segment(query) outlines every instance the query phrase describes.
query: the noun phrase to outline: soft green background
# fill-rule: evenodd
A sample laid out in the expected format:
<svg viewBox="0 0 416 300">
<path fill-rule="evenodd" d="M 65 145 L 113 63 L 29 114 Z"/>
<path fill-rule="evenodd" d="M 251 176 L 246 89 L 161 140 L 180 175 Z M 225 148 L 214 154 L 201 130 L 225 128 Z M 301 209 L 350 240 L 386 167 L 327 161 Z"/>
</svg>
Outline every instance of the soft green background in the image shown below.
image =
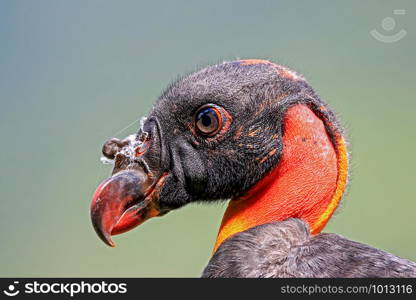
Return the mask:
<svg viewBox="0 0 416 300">
<path fill-rule="evenodd" d="M 326 229 L 416 261 L 416 199 L 415 195 L 416 101 L 416 37 L 416 6 L 414 1 L 344 1 L 342 5 L 331 1 L 191 1 L 153 2 L 125 1 L 0 1 L 0 276 L 198 276 L 207 262 L 225 205 L 191 205 L 164 217 L 150 220 L 135 230 L 115 238 L 118 247 L 110 249 L 99 240 L 92 228 L 89 217 L 90 200 L 96 185 L 110 173 L 110 167 L 99 163 L 101 144 L 128 124 L 146 114 L 164 87 L 179 74 L 211 63 L 238 58 L 267 58 L 287 65 L 302 73 L 340 115 L 349 132 L 353 162 L 350 190 L 341 208 Z M 377 41 L 368 32 L 375 28 L 387 35 L 405 29 L 408 35 L 398 43 L 388 44 Z M 382 29 L 381 20 L 390 16 L 396 18 L 396 28 L 389 33 Z M 406 16 L 393 16 L 393 9 L 406 9 Z M 117 136 L 127 136 L 138 128 L 136 124 Z"/>
</svg>

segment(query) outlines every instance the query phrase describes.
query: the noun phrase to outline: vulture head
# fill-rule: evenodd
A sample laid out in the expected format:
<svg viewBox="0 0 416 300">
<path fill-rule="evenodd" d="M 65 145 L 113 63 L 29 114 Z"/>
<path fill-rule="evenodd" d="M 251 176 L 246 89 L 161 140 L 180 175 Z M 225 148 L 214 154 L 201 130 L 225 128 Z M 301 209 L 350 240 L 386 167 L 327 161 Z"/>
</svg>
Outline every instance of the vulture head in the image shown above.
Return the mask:
<svg viewBox="0 0 416 300">
<path fill-rule="evenodd" d="M 249 59 L 223 63 L 208 67 L 179 79 L 168 87 L 159 98 L 136 134 L 123 140 L 111 139 L 105 143 L 102 150 L 105 157 L 114 161 L 112 176 L 102 182 L 94 194 L 91 206 L 92 223 L 98 235 L 107 245 L 114 246 L 112 236 L 132 229 L 151 217 L 161 216 L 192 202 L 209 202 L 231 199 L 220 227 L 214 251 L 227 239 L 235 234 L 261 224 L 293 218 L 303 219 L 308 224 L 312 234 L 319 233 L 335 211 L 343 194 L 347 182 L 348 160 L 346 145 L 335 115 L 302 77 L 289 69 L 266 60 Z"/>
</svg>

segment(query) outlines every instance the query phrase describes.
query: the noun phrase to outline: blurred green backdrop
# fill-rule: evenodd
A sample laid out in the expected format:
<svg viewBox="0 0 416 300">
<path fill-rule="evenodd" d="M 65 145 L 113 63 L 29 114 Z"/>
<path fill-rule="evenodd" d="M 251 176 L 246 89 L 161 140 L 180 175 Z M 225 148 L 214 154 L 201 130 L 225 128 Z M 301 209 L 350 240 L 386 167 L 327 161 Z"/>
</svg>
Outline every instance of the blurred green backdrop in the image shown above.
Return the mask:
<svg viewBox="0 0 416 300">
<path fill-rule="evenodd" d="M 239 58 L 266 58 L 285 64 L 302 73 L 340 115 L 349 132 L 353 161 L 350 192 L 325 231 L 338 233 L 416 261 L 416 199 L 415 195 L 416 101 L 415 71 L 416 67 L 416 5 L 414 1 L 350 1 L 337 4 L 332 1 L 191 1 L 160 2 L 118 1 L 15 1 L 1 0 L 0 5 L 0 128 L 1 143 L 0 168 L 0 276 L 198 276 L 208 261 L 225 205 L 202 206 L 192 205 L 161 218 L 152 219 L 135 230 L 115 238 L 118 247 L 110 249 L 99 240 L 92 228 L 89 217 L 90 198 L 98 183 L 109 175 L 110 167 L 99 163 L 101 144 L 128 124 L 146 114 L 164 87 L 179 74 L 211 63 Z M 369 34 L 373 28 L 388 36 L 405 29 L 408 35 L 396 43 L 382 43 Z M 396 27 L 389 31 L 382 28 L 382 19 L 394 17 Z M 117 135 L 122 137 L 134 132 L 136 125 Z M 394 15 L 393 9 L 406 9 L 405 15 Z"/>
</svg>

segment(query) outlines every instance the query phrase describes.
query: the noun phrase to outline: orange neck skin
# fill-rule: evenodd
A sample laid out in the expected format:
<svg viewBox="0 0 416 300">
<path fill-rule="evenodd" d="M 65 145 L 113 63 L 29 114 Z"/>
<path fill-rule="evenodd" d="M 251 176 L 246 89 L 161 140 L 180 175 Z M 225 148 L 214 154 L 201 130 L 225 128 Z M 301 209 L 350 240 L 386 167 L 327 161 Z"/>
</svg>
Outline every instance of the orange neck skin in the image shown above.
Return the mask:
<svg viewBox="0 0 416 300">
<path fill-rule="evenodd" d="M 348 167 L 347 151 L 343 137 L 339 134 L 335 135 L 336 145 L 332 143 L 326 131 L 323 121 L 307 106 L 302 103 L 288 108 L 284 119 L 283 152 L 277 167 L 251 189 L 244 197 L 231 200 L 225 212 L 214 249 L 214 253 L 223 241 L 237 233 L 244 231 L 255 226 L 277 221 L 282 221 L 289 218 L 300 218 L 308 223 L 312 234 L 318 234 L 326 224 L 338 205 L 346 186 Z"/>
</svg>

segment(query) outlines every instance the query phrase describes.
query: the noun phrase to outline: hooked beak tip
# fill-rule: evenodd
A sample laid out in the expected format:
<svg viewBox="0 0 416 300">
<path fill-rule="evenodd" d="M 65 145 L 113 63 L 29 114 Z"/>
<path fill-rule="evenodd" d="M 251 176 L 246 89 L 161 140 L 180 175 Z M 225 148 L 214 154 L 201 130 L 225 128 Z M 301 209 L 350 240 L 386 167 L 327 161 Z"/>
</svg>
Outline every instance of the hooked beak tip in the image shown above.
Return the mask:
<svg viewBox="0 0 416 300">
<path fill-rule="evenodd" d="M 105 241 L 104 242 L 109 246 L 112 248 L 115 248 L 116 245 L 115 244 L 111 238 L 111 237 Z"/>
<path fill-rule="evenodd" d="M 111 233 L 106 230 L 97 224 L 99 222 L 95 223 L 93 220 L 93 226 L 95 231 L 101 240 L 107 245 L 113 248 L 115 247 L 115 244 L 113 240 L 112 241 Z M 93 219 L 94 221 L 94 218 Z"/>
</svg>

